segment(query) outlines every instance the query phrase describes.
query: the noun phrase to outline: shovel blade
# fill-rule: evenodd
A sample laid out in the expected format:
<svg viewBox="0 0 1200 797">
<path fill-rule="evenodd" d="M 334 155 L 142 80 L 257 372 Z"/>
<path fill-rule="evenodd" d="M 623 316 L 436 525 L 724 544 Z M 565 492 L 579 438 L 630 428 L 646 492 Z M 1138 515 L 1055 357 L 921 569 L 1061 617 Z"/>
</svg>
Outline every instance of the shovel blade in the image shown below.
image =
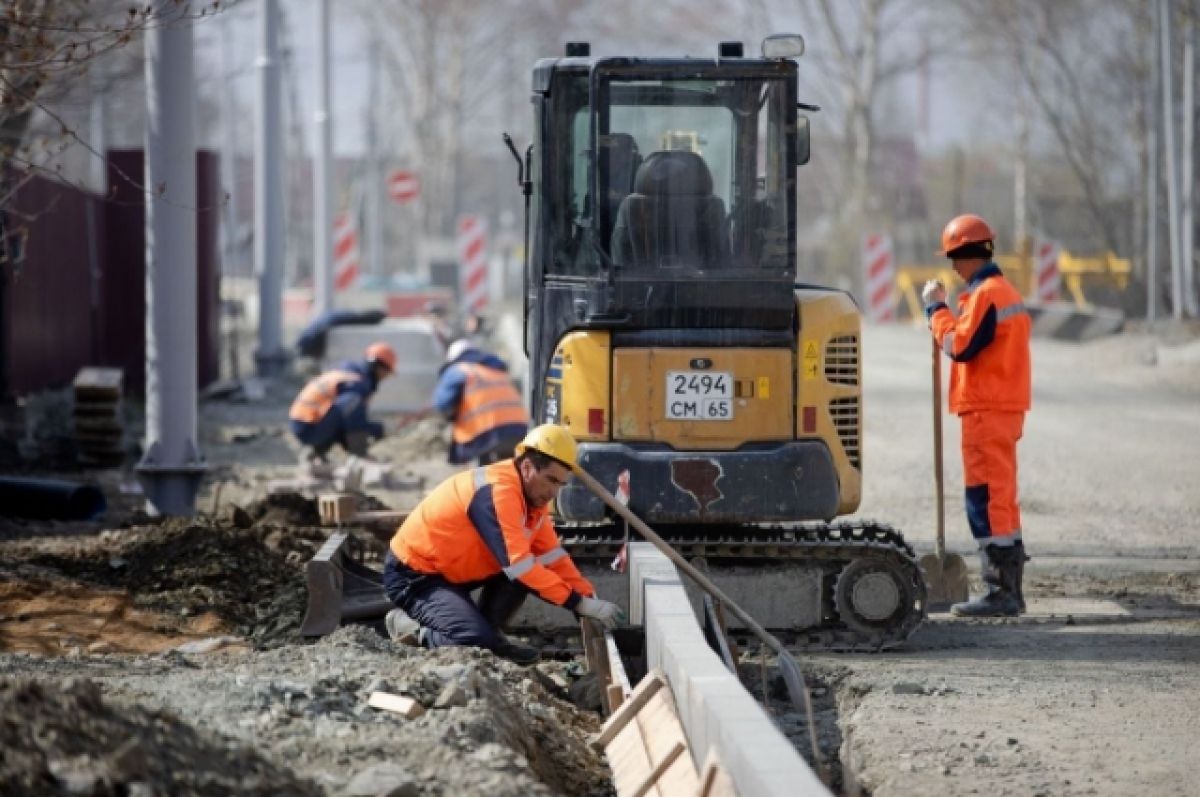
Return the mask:
<svg viewBox="0 0 1200 797">
<path fill-rule="evenodd" d="M 927 554 L 920 559 L 920 565 L 925 573 L 927 584 L 927 606 L 930 611 L 946 611 L 953 603 L 966 602 L 969 598 L 969 578 L 966 564 L 962 557 L 956 554 L 946 554 L 940 558 L 935 554 Z"/>
</svg>

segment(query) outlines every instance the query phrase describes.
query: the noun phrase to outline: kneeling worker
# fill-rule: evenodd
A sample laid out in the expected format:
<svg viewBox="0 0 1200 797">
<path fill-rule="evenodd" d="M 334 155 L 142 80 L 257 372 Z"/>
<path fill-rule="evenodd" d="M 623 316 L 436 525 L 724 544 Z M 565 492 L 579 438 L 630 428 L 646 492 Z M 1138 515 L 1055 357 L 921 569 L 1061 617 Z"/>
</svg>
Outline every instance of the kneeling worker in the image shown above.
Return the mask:
<svg viewBox="0 0 1200 797">
<path fill-rule="evenodd" d="M 617 604 L 597 598 L 594 587 L 579 572 L 557 537 L 547 508 L 577 465 L 577 445 L 566 428 L 548 424 L 533 428 L 516 447 L 516 457 L 460 473 L 443 482 L 419 504 L 391 539 L 382 577 L 386 595 L 398 608 L 387 615 L 386 625 L 393 640 L 416 636 L 426 648 L 460 645 L 484 647 L 515 662 L 527 665 L 540 657 L 536 648 L 512 642 L 501 631 L 531 591 L 547 602 L 596 620 L 611 629 L 624 617 Z M 478 602 L 472 600 L 469 592 L 481 586 Z"/>
<path fill-rule="evenodd" d="M 308 464 L 324 463 L 326 454 L 335 444 L 339 444 L 350 454 L 365 457 L 371 439 L 383 438 L 383 424 L 368 417 L 368 406 L 380 383 L 396 371 L 397 355 L 388 343 L 374 342 L 366 348 L 363 360 L 343 363 L 340 367 L 325 372 L 307 383 L 290 406 L 289 415 L 291 430 L 299 442 L 305 447 Z"/>
</svg>

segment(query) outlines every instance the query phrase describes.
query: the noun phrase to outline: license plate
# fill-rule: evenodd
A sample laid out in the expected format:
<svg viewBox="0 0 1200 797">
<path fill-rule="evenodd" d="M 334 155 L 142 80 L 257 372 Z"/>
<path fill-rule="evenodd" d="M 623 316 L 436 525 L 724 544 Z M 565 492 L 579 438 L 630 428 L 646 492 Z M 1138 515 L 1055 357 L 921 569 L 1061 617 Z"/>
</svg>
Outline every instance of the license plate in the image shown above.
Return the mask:
<svg viewBox="0 0 1200 797">
<path fill-rule="evenodd" d="M 728 421 L 733 419 L 733 378 L 731 372 L 687 371 L 668 371 L 666 377 L 666 398 L 665 415 L 668 420 Z"/>
</svg>

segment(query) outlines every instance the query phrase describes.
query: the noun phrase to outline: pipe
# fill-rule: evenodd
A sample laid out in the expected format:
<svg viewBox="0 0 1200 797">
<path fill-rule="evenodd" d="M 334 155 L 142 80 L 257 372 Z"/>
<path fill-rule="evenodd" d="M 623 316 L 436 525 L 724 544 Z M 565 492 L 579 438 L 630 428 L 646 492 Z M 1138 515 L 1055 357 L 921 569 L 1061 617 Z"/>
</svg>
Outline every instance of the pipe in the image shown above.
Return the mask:
<svg viewBox="0 0 1200 797">
<path fill-rule="evenodd" d="M 98 518 L 107 508 L 106 498 L 96 486 L 56 480 L 27 478 L 0 477 L 0 515 L 41 520 L 92 520 Z"/>
</svg>

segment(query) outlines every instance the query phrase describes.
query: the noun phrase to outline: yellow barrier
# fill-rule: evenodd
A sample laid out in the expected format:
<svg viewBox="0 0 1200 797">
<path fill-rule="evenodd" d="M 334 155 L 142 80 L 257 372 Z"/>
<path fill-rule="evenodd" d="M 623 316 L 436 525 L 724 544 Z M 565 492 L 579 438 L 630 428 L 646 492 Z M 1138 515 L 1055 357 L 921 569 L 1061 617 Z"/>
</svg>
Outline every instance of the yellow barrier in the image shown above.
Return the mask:
<svg viewBox="0 0 1200 797">
<path fill-rule="evenodd" d="M 1110 252 L 1097 257 L 1077 257 L 1064 250 L 1059 253 L 1058 267 L 1064 288 L 1079 309 L 1086 310 L 1093 308 L 1083 292 L 1085 283 L 1106 286 L 1122 291 L 1127 287 L 1131 271 L 1131 262 L 1125 258 L 1119 258 Z M 913 319 L 923 320 L 923 304 L 920 297 L 920 290 L 926 280 L 941 279 L 951 295 L 963 288 L 962 283 L 949 265 L 910 264 L 898 266 L 896 274 L 896 287 Z M 1023 254 L 1008 254 L 995 256 L 997 264 L 1014 285 L 1028 298 L 1036 296 L 1036 275 L 1031 267 L 1031 257 Z"/>
</svg>

